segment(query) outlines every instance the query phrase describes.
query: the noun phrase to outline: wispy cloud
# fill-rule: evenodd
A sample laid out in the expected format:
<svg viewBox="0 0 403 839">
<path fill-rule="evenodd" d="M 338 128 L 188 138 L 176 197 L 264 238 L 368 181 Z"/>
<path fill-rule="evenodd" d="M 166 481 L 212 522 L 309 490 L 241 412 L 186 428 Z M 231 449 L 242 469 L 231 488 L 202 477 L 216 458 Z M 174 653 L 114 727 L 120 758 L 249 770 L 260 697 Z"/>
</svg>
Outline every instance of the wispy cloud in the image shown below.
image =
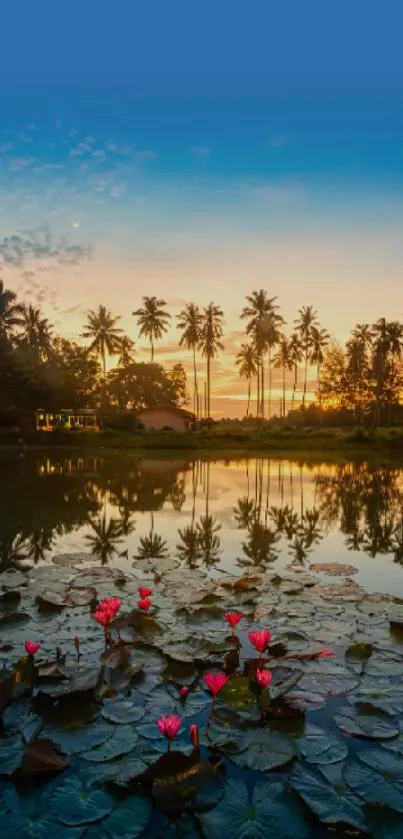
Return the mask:
<svg viewBox="0 0 403 839">
<path fill-rule="evenodd" d="M 144 162 L 151 161 L 157 159 L 157 154 L 152 150 L 141 150 L 135 153 L 136 160 L 140 162 Z"/>
<path fill-rule="evenodd" d="M 282 148 L 288 144 L 288 140 L 284 136 L 278 135 L 280 136 L 275 136 L 269 140 L 268 145 L 271 148 Z"/>
<path fill-rule="evenodd" d="M 197 146 L 193 147 L 190 147 L 190 150 L 195 157 L 199 161 L 206 161 L 211 157 L 212 151 L 210 147 L 206 146 Z"/>
<path fill-rule="evenodd" d="M 5 264 L 20 267 L 29 262 L 36 261 L 41 261 L 52 258 L 62 264 L 68 265 L 77 264 L 92 257 L 92 247 L 79 244 L 69 244 L 65 238 L 54 240 L 47 227 L 41 227 L 23 234 L 17 233 L 10 236 L 0 238 L 0 257 Z"/>
</svg>

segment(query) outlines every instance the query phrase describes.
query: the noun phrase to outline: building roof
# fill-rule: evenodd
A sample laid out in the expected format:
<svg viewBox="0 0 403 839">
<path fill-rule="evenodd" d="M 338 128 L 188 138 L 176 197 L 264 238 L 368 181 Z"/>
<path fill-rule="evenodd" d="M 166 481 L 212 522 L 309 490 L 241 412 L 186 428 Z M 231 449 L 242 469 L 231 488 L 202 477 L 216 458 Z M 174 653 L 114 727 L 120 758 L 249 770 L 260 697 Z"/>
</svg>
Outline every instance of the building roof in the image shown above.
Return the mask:
<svg viewBox="0 0 403 839">
<path fill-rule="evenodd" d="M 182 408 L 170 405 L 159 405 L 157 406 L 150 406 L 136 411 L 136 416 L 138 417 L 145 414 L 153 412 L 170 412 L 188 419 L 196 419 L 195 414 Z"/>
<path fill-rule="evenodd" d="M 96 409 L 88 408 L 84 408 L 72 409 L 68 408 L 54 409 L 49 408 L 45 409 L 39 408 L 35 410 L 35 414 L 41 413 L 42 414 L 56 414 L 79 415 L 94 415 L 98 412 Z"/>
</svg>

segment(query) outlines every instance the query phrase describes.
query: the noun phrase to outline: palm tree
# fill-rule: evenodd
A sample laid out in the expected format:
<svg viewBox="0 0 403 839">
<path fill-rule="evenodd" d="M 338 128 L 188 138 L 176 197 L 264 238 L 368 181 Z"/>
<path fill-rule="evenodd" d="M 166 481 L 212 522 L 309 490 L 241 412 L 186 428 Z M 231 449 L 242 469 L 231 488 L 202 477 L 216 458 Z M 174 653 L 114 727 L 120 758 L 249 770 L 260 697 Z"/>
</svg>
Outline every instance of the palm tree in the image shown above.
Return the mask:
<svg viewBox="0 0 403 839">
<path fill-rule="evenodd" d="M 196 350 L 200 343 L 201 336 L 202 316 L 198 306 L 193 303 L 188 303 L 178 316 L 178 321 L 177 328 L 182 330 L 182 334 L 179 342 L 180 346 L 184 345 L 193 352 L 194 388 L 194 397 L 193 402 L 195 415 L 199 416 L 199 402 L 197 378 L 196 357 Z"/>
<path fill-rule="evenodd" d="M 316 365 L 317 371 L 318 396 L 319 408 L 321 408 L 321 398 L 322 400 L 321 390 L 320 371 L 325 358 L 324 352 L 328 345 L 330 340 L 330 336 L 326 330 L 316 327 L 312 327 L 312 347 L 310 360 L 312 364 Z"/>
<path fill-rule="evenodd" d="M 211 302 L 203 311 L 201 327 L 201 331 L 199 347 L 203 356 L 207 361 L 207 381 L 206 404 L 206 412 L 208 417 L 210 417 L 211 409 L 211 361 L 217 356 L 219 351 L 224 349 L 221 339 L 223 335 L 223 320 L 224 314 L 221 308 Z"/>
<path fill-rule="evenodd" d="M 246 333 L 252 338 L 259 360 L 258 394 L 260 390 L 260 402 L 258 401 L 258 413 L 264 417 L 264 355 L 268 346 L 267 339 L 267 335 L 272 325 L 269 315 L 274 313 L 279 307 L 275 304 L 277 297 L 268 298 L 267 293 L 262 288 L 258 291 L 254 291 L 246 297 L 247 303 L 242 310 L 241 315 L 241 319 L 247 320 L 246 329 Z"/>
<path fill-rule="evenodd" d="M 216 520 L 216 518 L 210 515 L 200 516 L 199 520 L 196 524 L 200 554 L 203 564 L 207 567 L 214 566 L 219 560 L 221 553 L 221 542 L 218 534 L 221 529 L 221 525 Z"/>
<path fill-rule="evenodd" d="M 20 327 L 22 331 L 20 337 L 23 343 L 27 345 L 35 354 L 39 358 L 44 358 L 49 353 L 51 340 L 51 326 L 47 318 L 41 316 L 40 309 L 33 306 L 25 304 L 21 306 Z"/>
<path fill-rule="evenodd" d="M 168 324 L 171 317 L 169 313 L 163 308 L 166 306 L 166 301 L 155 296 L 149 297 L 143 295 L 143 307 L 132 312 L 133 316 L 137 317 L 137 324 L 140 328 L 139 336 L 144 336 L 149 339 L 151 352 L 151 362 L 154 363 L 154 341 L 162 338 L 163 334 L 168 331 Z"/>
<path fill-rule="evenodd" d="M 140 537 L 138 549 L 136 556 L 137 559 L 161 559 L 167 557 L 168 547 L 167 542 L 158 534 L 153 533 L 152 528 L 147 536 Z"/>
<path fill-rule="evenodd" d="M 298 366 L 302 359 L 302 350 L 300 340 L 298 334 L 294 332 L 291 337 L 289 342 L 290 350 L 290 356 L 292 360 L 294 373 L 293 387 L 291 405 L 291 412 L 294 408 L 295 395 L 298 381 Z"/>
<path fill-rule="evenodd" d="M 294 321 L 295 323 L 296 331 L 299 336 L 305 363 L 303 397 L 302 404 L 305 405 L 307 386 L 308 368 L 310 353 L 312 346 L 312 331 L 314 327 L 318 328 L 317 313 L 313 306 L 309 305 L 310 306 L 304 306 L 298 311 L 299 318 Z"/>
<path fill-rule="evenodd" d="M 255 345 L 251 344 L 243 343 L 236 357 L 236 363 L 239 368 L 239 373 L 241 377 L 246 379 L 248 383 L 247 409 L 246 416 L 249 417 L 249 412 L 251 392 L 251 379 L 258 374 L 259 357 Z"/>
<path fill-rule="evenodd" d="M 292 354 L 291 343 L 284 335 L 280 341 L 278 350 L 274 360 L 274 368 L 281 368 L 283 372 L 283 390 L 282 413 L 284 419 L 286 415 L 286 370 L 292 370 L 294 366 L 294 359 Z"/>
<path fill-rule="evenodd" d="M 124 368 L 128 366 L 134 362 L 135 354 L 135 344 L 126 334 L 120 339 L 119 347 L 118 366 Z"/>
<path fill-rule="evenodd" d="M 98 310 L 90 310 L 87 314 L 87 321 L 84 327 L 82 337 L 91 339 L 89 351 L 97 354 L 102 360 L 104 383 L 106 378 L 106 354 L 110 355 L 116 355 L 120 350 L 122 338 L 121 337 L 122 329 L 116 326 L 117 322 L 120 320 L 120 316 L 114 316 L 105 306 L 99 305 Z"/>
<path fill-rule="evenodd" d="M 285 322 L 282 316 L 273 311 L 269 313 L 267 321 L 266 340 L 268 351 L 269 386 L 268 417 L 270 420 L 271 414 L 272 386 L 272 351 L 278 344 L 281 339 L 280 327 L 284 325 Z"/>
<path fill-rule="evenodd" d="M 15 302 L 17 298 L 15 293 L 10 290 L 4 288 L 4 284 L 2 280 L 0 280 L 0 333 L 8 334 L 12 331 L 14 327 L 18 327 L 22 325 L 23 321 L 23 306 Z"/>
<path fill-rule="evenodd" d="M 180 560 L 184 561 L 189 568 L 196 568 L 199 561 L 202 557 L 202 549 L 200 543 L 200 531 L 192 524 L 182 529 L 178 529 L 178 535 L 181 541 L 176 547 L 178 556 Z"/>
<path fill-rule="evenodd" d="M 107 523 L 105 512 L 96 520 L 89 521 L 93 532 L 85 536 L 85 540 L 89 543 L 92 553 L 100 558 L 103 564 L 106 564 L 111 557 L 116 553 L 117 547 L 122 541 L 122 527 L 118 520 L 112 519 Z"/>
</svg>

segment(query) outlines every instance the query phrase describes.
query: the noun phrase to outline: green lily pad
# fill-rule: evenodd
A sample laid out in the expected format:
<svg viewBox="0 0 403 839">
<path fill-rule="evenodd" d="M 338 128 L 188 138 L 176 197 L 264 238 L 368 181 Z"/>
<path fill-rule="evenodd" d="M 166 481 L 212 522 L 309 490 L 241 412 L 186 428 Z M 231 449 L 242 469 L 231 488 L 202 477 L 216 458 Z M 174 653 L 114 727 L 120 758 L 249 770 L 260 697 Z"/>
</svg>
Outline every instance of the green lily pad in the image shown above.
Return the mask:
<svg viewBox="0 0 403 839">
<path fill-rule="evenodd" d="M 207 730 L 203 730 L 200 740 L 201 744 L 211 749 L 215 749 L 230 756 L 236 754 L 244 753 L 249 747 L 250 743 L 250 738 L 248 732 L 229 728 L 221 728 L 213 723 Z"/>
<path fill-rule="evenodd" d="M 243 767 L 248 769 L 262 771 L 268 771 L 284 765 L 290 762 L 296 756 L 296 748 L 292 740 L 279 732 L 268 729 L 254 729 L 250 731 L 250 746 L 246 753 L 234 754 L 232 758 L 234 762 Z"/>
<path fill-rule="evenodd" d="M 388 751 L 379 749 L 364 751 L 359 754 L 359 762 L 347 764 L 344 770 L 344 777 L 349 786 L 362 798 L 367 802 L 377 803 L 382 802 L 398 812 L 403 813 L 403 758 Z"/>
<path fill-rule="evenodd" d="M 137 839 L 146 827 L 150 818 L 151 812 L 151 806 L 148 798 L 132 795 L 123 801 L 106 819 L 102 824 L 102 828 L 111 839 Z"/>
<path fill-rule="evenodd" d="M 99 821 L 111 812 L 115 804 L 115 799 L 107 792 L 99 788 L 86 788 L 78 776 L 70 776 L 62 781 L 53 794 L 50 801 L 51 808 L 61 823 L 70 826 L 77 826 Z"/>
<path fill-rule="evenodd" d="M 134 699 L 126 699 L 122 697 L 117 699 L 105 700 L 102 709 L 102 715 L 105 719 L 117 724 L 127 724 L 139 722 L 144 717 L 145 709 L 140 705 L 136 705 Z"/>
<path fill-rule="evenodd" d="M 125 725 L 115 727 L 111 737 L 106 740 L 103 744 L 89 751 L 83 753 L 82 756 L 85 760 L 93 762 L 101 762 L 111 760 L 121 755 L 129 752 L 137 745 L 139 737 L 137 731 L 131 726 Z"/>
<path fill-rule="evenodd" d="M 241 781 L 231 779 L 226 785 L 224 798 L 213 810 L 204 814 L 199 817 L 203 833 L 209 839 L 267 839 L 272 836 L 278 839 L 303 839 L 310 836 L 311 828 L 302 815 L 298 806 L 291 806 L 290 796 L 285 795 L 282 783 L 265 781 L 259 782 L 255 785 L 250 799 L 247 786 Z"/>
<path fill-rule="evenodd" d="M 215 769 L 211 763 L 197 760 L 193 754 L 189 757 L 179 752 L 165 753 L 153 768 L 154 780 L 152 788 L 153 797 L 158 807 L 166 812 L 185 812 L 190 813 L 203 811 L 215 806 L 221 799 L 224 793 L 224 782 L 222 777 Z"/>
<path fill-rule="evenodd" d="M 25 749 L 25 745 L 23 739 L 20 735 L 17 735 L 0 741 L 0 773 L 4 775 L 11 775 L 20 767 Z"/>
<path fill-rule="evenodd" d="M 345 759 L 348 753 L 348 749 L 345 743 L 339 740 L 331 733 L 311 724 L 306 724 L 304 735 L 297 743 L 299 750 L 308 762 L 317 764 L 330 763 L 335 763 Z"/>
<path fill-rule="evenodd" d="M 400 731 L 398 721 L 393 717 L 373 705 L 358 703 L 351 707 L 342 708 L 334 717 L 335 722 L 341 729 L 349 734 L 365 738 L 377 740 L 385 740 L 392 739 L 398 735 Z"/>
<path fill-rule="evenodd" d="M 61 728 L 50 726 L 45 727 L 44 733 L 49 736 L 63 753 L 69 755 L 77 754 L 91 750 L 104 744 L 110 739 L 115 732 L 115 728 L 105 721 L 99 720 L 91 725 L 80 726 L 79 724 L 74 724 Z"/>
<path fill-rule="evenodd" d="M 344 823 L 364 831 L 368 832 L 361 808 L 350 791 L 345 785 L 337 783 L 333 784 L 315 774 L 312 770 L 302 765 L 298 764 L 294 769 L 290 777 L 290 783 L 293 789 L 297 791 L 308 806 L 324 824 L 331 824 Z"/>
</svg>

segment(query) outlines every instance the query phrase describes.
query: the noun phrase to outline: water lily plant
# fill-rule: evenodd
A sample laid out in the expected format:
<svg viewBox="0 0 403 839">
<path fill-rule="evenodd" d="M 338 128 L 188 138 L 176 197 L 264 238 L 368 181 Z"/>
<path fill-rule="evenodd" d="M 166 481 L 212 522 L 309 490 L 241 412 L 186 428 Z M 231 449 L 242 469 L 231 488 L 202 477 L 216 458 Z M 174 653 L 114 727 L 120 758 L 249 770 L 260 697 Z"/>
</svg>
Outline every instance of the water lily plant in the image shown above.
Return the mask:
<svg viewBox="0 0 403 839">
<path fill-rule="evenodd" d="M 243 616 L 242 612 L 226 612 L 224 615 L 224 620 L 228 623 L 232 630 L 232 633 L 235 634 L 235 628 L 241 620 Z"/>
<path fill-rule="evenodd" d="M 29 656 L 33 658 L 37 652 L 38 652 L 41 647 L 41 643 L 37 642 L 29 641 L 25 641 L 24 645 L 26 651 Z"/>
<path fill-rule="evenodd" d="M 181 727 L 182 723 L 182 718 L 176 715 L 170 715 L 168 716 L 164 716 L 157 721 L 157 725 L 162 735 L 167 739 L 168 743 L 168 752 L 170 749 L 172 740 L 176 737 Z"/>
<path fill-rule="evenodd" d="M 255 648 L 259 654 L 259 658 L 262 658 L 264 652 L 266 651 L 269 644 L 272 636 L 269 630 L 261 630 L 259 631 L 249 632 L 248 635 L 250 641 Z"/>
</svg>

